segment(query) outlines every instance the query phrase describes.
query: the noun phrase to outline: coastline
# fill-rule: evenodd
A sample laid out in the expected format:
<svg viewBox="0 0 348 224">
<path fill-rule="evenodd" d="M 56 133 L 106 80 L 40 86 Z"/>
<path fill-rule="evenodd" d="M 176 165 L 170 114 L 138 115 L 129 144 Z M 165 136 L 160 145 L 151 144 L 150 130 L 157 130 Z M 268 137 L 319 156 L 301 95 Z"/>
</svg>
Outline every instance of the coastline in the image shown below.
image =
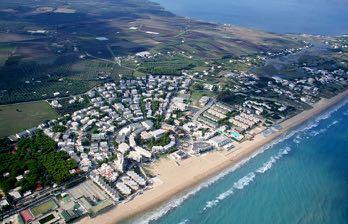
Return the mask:
<svg viewBox="0 0 348 224">
<path fill-rule="evenodd" d="M 78 223 L 97 223 L 114 224 L 134 217 L 150 210 L 156 208 L 182 192 L 189 189 L 231 167 L 236 165 L 247 158 L 258 152 L 262 147 L 287 134 L 292 130 L 310 119 L 318 115 L 333 106 L 348 98 L 348 90 L 347 90 L 330 99 L 323 99 L 313 105 L 313 108 L 302 112 L 289 119 L 285 120 L 281 124 L 283 128 L 279 131 L 268 136 L 264 137 L 259 134 L 251 141 L 247 141 L 235 146 L 235 151 L 215 151 L 199 156 L 193 156 L 181 162 L 179 167 L 173 160 L 167 159 L 162 159 L 152 164 L 151 167 L 152 172 L 157 176 L 160 181 L 155 183 L 152 189 L 146 191 L 142 194 L 137 196 L 132 200 L 126 203 L 121 203 L 114 208 L 94 218 L 85 217 Z"/>
</svg>

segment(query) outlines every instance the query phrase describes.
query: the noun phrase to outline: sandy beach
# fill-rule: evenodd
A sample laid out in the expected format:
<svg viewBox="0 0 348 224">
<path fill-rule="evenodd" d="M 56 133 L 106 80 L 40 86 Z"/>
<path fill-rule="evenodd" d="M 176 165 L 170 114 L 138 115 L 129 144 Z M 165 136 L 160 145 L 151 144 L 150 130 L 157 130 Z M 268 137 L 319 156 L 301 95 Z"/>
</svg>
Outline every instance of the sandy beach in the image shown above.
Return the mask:
<svg viewBox="0 0 348 224">
<path fill-rule="evenodd" d="M 79 223 L 115 224 L 155 208 L 166 202 L 185 190 L 190 188 L 234 165 L 255 153 L 263 146 L 282 136 L 286 135 L 291 130 L 343 100 L 348 98 L 348 90 L 330 99 L 322 99 L 314 105 L 312 109 L 303 112 L 281 123 L 283 129 L 264 138 L 261 134 L 256 135 L 253 141 L 247 141 L 237 145 L 234 151 L 215 151 L 199 156 L 193 156 L 183 161 L 179 165 L 174 161 L 170 159 L 162 159 L 151 165 L 152 172 L 157 175 L 158 182 L 155 183 L 152 189 L 146 191 L 129 202 L 120 204 L 114 208 L 94 218 L 85 218 L 79 221 Z"/>
</svg>

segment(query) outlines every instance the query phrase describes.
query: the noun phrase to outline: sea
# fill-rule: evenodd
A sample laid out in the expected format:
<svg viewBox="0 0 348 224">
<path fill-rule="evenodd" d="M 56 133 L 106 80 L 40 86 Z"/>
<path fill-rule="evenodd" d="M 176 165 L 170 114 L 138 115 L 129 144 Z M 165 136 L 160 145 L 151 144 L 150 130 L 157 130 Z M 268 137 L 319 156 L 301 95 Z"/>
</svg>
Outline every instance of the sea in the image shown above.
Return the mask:
<svg viewBox="0 0 348 224">
<path fill-rule="evenodd" d="M 178 224 L 262 224 L 348 224 L 348 98 L 346 100 L 313 118 L 284 136 L 265 146 L 256 153 L 243 161 L 195 187 L 175 197 L 160 207 L 145 214 L 131 221 L 131 223 Z"/>
<path fill-rule="evenodd" d="M 166 9 L 178 15 L 207 21 L 225 24 L 231 24 L 272 32 L 284 34 L 285 33 L 301 33 L 320 35 L 339 35 L 348 34 L 348 0 L 151 0 L 159 3 Z"/>
</svg>

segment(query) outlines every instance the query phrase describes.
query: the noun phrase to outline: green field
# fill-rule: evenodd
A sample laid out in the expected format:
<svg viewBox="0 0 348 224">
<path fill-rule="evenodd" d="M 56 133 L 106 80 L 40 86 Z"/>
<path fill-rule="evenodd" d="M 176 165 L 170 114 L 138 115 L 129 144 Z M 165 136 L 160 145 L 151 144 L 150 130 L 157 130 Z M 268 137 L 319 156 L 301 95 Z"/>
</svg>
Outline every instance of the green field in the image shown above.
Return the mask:
<svg viewBox="0 0 348 224">
<path fill-rule="evenodd" d="M 36 217 L 46 214 L 46 213 L 55 209 L 58 207 L 56 203 L 52 200 L 54 199 L 51 199 L 39 205 L 35 206 L 30 209 L 33 215 Z"/>
<path fill-rule="evenodd" d="M 33 102 L 14 104 L 4 105 L 0 105 L 0 137 L 5 137 L 18 132 L 38 125 L 44 121 L 47 120 L 53 119 L 58 117 L 58 115 L 50 106 L 47 102 L 43 101 L 39 101 L 37 102 Z"/>
<path fill-rule="evenodd" d="M 212 97 L 216 95 L 212 92 L 207 90 L 194 90 L 192 91 L 191 92 L 190 98 L 191 104 L 191 105 L 195 106 L 199 106 L 198 100 L 199 101 L 201 97 L 205 96 Z"/>
</svg>

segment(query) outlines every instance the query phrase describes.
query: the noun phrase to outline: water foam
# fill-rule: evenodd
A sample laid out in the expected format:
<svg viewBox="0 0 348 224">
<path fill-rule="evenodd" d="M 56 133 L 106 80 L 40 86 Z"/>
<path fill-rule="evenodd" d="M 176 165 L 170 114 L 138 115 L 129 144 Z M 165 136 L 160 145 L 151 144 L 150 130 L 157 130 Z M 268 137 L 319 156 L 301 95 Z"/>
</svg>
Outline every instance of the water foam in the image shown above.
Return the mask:
<svg viewBox="0 0 348 224">
<path fill-rule="evenodd" d="M 184 220 L 179 222 L 178 224 L 185 224 L 189 222 L 189 219 L 184 219 Z"/>
<path fill-rule="evenodd" d="M 204 211 L 215 206 L 221 201 L 235 193 L 236 190 L 240 190 L 244 189 L 244 187 L 248 186 L 255 178 L 257 173 L 262 174 L 271 169 L 274 163 L 285 155 L 286 155 L 291 151 L 291 147 L 286 147 L 281 149 L 280 149 L 278 153 L 274 156 L 271 156 L 269 160 L 262 165 L 262 166 L 258 168 L 253 172 L 251 172 L 246 175 L 235 182 L 230 189 L 220 194 L 213 200 L 208 201 L 203 209 L 203 211 Z"/>
<path fill-rule="evenodd" d="M 339 123 L 341 121 L 339 120 L 334 120 L 334 121 L 330 123 L 327 127 L 328 128 L 329 128 Z"/>
<path fill-rule="evenodd" d="M 270 160 L 263 164 L 263 166 L 262 166 L 255 171 L 258 173 L 264 173 L 271 168 L 276 161 L 277 160 L 273 157 L 271 157 Z"/>
<path fill-rule="evenodd" d="M 157 220 L 161 217 L 166 214 L 171 210 L 179 206 L 187 199 L 202 189 L 208 187 L 225 176 L 234 171 L 246 163 L 252 158 L 253 158 L 257 155 L 255 154 L 241 161 L 235 165 L 215 176 L 200 184 L 196 187 L 187 192 L 186 192 L 175 198 L 159 208 L 144 215 L 140 218 L 134 221 L 134 223 L 145 224 L 149 223 L 149 222 Z"/>
</svg>

